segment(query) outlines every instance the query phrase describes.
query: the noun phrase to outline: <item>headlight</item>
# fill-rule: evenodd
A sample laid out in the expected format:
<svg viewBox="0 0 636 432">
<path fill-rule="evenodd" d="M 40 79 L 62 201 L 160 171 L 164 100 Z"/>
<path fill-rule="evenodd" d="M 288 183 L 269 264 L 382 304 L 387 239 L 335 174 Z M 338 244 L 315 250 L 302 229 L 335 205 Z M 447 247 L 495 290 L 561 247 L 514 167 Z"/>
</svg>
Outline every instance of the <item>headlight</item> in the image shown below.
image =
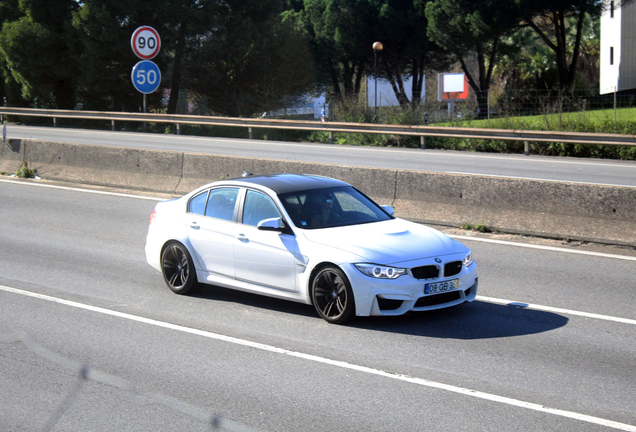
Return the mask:
<svg viewBox="0 0 636 432">
<path fill-rule="evenodd" d="M 398 268 L 382 266 L 371 264 L 354 264 L 355 267 L 364 274 L 370 277 L 382 279 L 395 279 L 403 275 L 407 274 L 406 269 L 402 268 Z"/>
<path fill-rule="evenodd" d="M 469 252 L 463 260 L 463 264 L 465 267 L 469 267 L 474 261 L 473 257 L 472 256 L 472 252 Z"/>
</svg>

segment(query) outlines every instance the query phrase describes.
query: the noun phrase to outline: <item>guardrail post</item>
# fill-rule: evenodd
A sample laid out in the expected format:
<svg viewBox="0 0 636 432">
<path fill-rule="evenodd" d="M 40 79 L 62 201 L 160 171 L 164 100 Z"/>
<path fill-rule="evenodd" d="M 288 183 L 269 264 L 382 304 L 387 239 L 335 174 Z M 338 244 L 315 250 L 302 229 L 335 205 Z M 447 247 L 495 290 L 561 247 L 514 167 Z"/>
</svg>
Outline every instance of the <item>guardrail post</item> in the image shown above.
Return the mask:
<svg viewBox="0 0 636 432">
<path fill-rule="evenodd" d="M 111 120 L 111 131 L 115 131 L 115 120 Z"/>
<path fill-rule="evenodd" d="M 333 133 L 331 130 L 329 133 L 329 144 L 333 144 Z"/>
<path fill-rule="evenodd" d="M 421 149 L 424 150 L 426 149 L 426 137 L 422 135 L 421 138 Z"/>
<path fill-rule="evenodd" d="M 524 152 L 525 156 L 529 156 L 530 154 L 530 145 L 529 141 L 524 141 Z"/>
<path fill-rule="evenodd" d="M 253 131 L 252 127 L 250 127 L 248 128 L 249 138 L 250 140 L 253 139 Z"/>
<path fill-rule="evenodd" d="M 58 127 L 57 126 L 57 121 L 56 117 L 53 117 L 53 120 L 54 128 Z"/>
<path fill-rule="evenodd" d="M 180 127 L 180 123 L 176 123 L 176 134 L 179 135 L 181 134 Z"/>
</svg>

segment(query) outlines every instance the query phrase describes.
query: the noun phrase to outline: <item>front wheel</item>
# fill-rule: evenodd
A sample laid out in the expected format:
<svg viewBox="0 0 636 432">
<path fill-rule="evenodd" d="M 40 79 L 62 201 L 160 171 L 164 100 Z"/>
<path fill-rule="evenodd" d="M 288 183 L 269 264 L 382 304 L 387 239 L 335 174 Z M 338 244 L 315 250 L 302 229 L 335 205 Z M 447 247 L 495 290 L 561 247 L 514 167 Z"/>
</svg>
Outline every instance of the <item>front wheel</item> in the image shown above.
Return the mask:
<svg viewBox="0 0 636 432">
<path fill-rule="evenodd" d="M 161 257 L 161 267 L 165 282 L 172 291 L 178 294 L 186 294 L 192 291 L 197 286 L 196 273 L 192 259 L 185 246 L 180 243 L 174 242 L 167 245 L 164 250 Z"/>
<path fill-rule="evenodd" d="M 349 281 L 341 269 L 333 266 L 329 266 L 320 270 L 313 280 L 312 285 L 312 297 L 313 303 L 319 315 L 329 323 L 341 324 L 351 319 L 355 312 L 354 297 Z"/>
</svg>

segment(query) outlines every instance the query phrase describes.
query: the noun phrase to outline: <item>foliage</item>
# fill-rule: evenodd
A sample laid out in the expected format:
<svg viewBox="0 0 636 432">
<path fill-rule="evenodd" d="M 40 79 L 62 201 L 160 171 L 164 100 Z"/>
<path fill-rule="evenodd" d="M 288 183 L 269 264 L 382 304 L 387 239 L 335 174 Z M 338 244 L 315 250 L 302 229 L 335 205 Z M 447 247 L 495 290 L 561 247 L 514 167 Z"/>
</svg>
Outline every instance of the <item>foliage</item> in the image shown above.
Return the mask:
<svg viewBox="0 0 636 432">
<path fill-rule="evenodd" d="M 569 131 L 636 135 L 636 121 L 633 120 L 636 109 L 618 110 L 617 121 L 615 125 L 612 110 L 593 111 L 585 112 L 544 114 L 530 117 L 505 117 L 489 120 L 471 120 L 463 121 L 457 120 L 447 124 L 441 123 L 436 126 L 488 128 L 496 129 Z M 636 160 L 636 147 L 624 146 L 580 145 L 557 143 L 545 143 L 531 142 L 531 153 L 552 156 L 585 157 L 630 160 Z M 428 149 L 438 149 L 500 153 L 523 153 L 525 144 L 521 141 L 514 141 L 428 137 L 425 144 Z M 419 148 L 421 143 L 419 137 L 372 134 L 344 133 L 333 133 L 333 139 L 335 144 Z M 382 111 L 383 124 L 424 125 L 424 114 L 428 112 L 429 106 L 416 109 L 405 109 L 397 107 Z M 368 109 L 361 103 L 340 104 L 333 107 L 331 121 L 368 122 L 372 117 L 367 113 Z M 304 140 L 312 142 L 328 142 L 328 132 L 311 132 Z"/>
<path fill-rule="evenodd" d="M 516 117 L 466 122 L 462 123 L 463 127 L 491 128 L 498 129 L 566 131 L 598 133 L 636 134 L 636 121 L 631 120 L 631 116 L 624 117 L 630 119 L 618 119 L 615 124 L 612 116 L 591 112 L 587 113 L 551 114 L 529 117 Z M 636 147 L 624 146 L 569 144 L 553 142 L 544 143 L 536 142 L 530 142 L 531 154 L 554 156 L 583 157 L 629 160 L 636 160 Z M 522 153 L 524 149 L 524 142 L 518 141 L 483 140 L 468 139 L 432 138 L 427 141 L 427 147 L 457 150 L 504 153 Z"/>
<path fill-rule="evenodd" d="M 449 69 L 450 53 L 458 60 L 478 96 L 479 112 L 485 118 L 485 93 L 495 87 L 489 94 L 509 116 L 523 100 L 511 91 L 529 87 L 559 91 L 541 101 L 540 120 L 503 119 L 501 127 L 570 129 L 604 131 L 614 128 L 614 124 L 550 116 L 551 106 L 570 104 L 584 113 L 587 107 L 577 107 L 561 94 L 575 87 L 594 87 L 598 79 L 598 19 L 602 0 L 289 0 L 84 0 L 7 0 L 0 3 L 0 71 L 4 78 L 2 90 L 10 105 L 78 109 L 139 111 L 142 98 L 129 81 L 131 68 L 138 61 L 130 48 L 130 37 L 136 26 L 153 25 L 162 36 L 162 51 L 154 60 L 163 72 L 162 88 L 171 89 L 167 112 L 177 112 L 176 100 L 181 90 L 189 90 L 197 113 L 251 117 L 292 105 L 302 95 L 329 89 L 332 121 L 423 124 L 424 113 L 440 113 L 431 93 L 421 107 L 423 74 Z M 379 118 L 374 117 L 364 102 L 364 79 L 374 73 L 390 81 L 401 106 L 381 109 Z M 633 158 L 633 149 L 533 144 L 534 153 Z M 335 142 L 351 144 L 419 147 L 418 138 L 356 134 L 334 134 Z M 518 151 L 521 143 L 429 139 L 426 146 L 489 151 Z M 256 137 L 302 139 L 304 132 L 254 131 Z M 211 129 L 191 127 L 195 132 L 245 135 L 241 129 Z M 161 108 L 162 91 L 148 96 L 150 109 Z M 372 44 L 381 41 L 385 49 L 377 53 L 378 67 L 375 72 Z M 616 130 L 633 132 L 632 122 L 618 122 Z M 309 139 L 325 142 L 327 134 L 316 132 Z M 413 90 L 408 94 L 403 83 L 413 77 Z M 434 90 L 434 78 L 429 80 L 429 90 Z"/>
<path fill-rule="evenodd" d="M 461 225 L 461 229 L 474 231 L 478 231 L 482 233 L 488 233 L 492 231 L 483 223 L 477 224 L 472 224 L 468 222 L 463 222 Z"/>
<path fill-rule="evenodd" d="M 130 47 L 130 36 L 138 24 L 127 15 L 126 5 L 121 2 L 94 0 L 85 3 L 73 16 L 73 26 L 77 30 L 79 39 L 78 46 L 79 53 L 76 66 L 81 73 L 79 77 L 76 92 L 76 97 L 82 108 L 89 110 L 128 111 L 138 111 L 143 99 L 130 83 L 130 69 L 139 60 L 133 53 Z"/>
<path fill-rule="evenodd" d="M 23 162 L 23 163 L 17 171 L 16 173 L 16 177 L 23 178 L 35 178 L 36 173 L 34 169 L 29 168 L 27 162 Z"/>
<path fill-rule="evenodd" d="M 513 51 L 503 54 L 496 67 L 496 71 L 507 90 L 519 89 L 551 90 L 558 87 L 559 79 L 559 71 L 557 65 L 555 52 L 541 40 L 540 36 L 530 27 L 523 27 L 504 39 L 507 44 L 518 48 Z M 584 21 L 581 31 L 580 52 L 577 63 L 578 72 L 575 81 L 575 88 L 586 89 L 598 87 L 599 79 L 599 57 L 600 37 L 599 20 L 588 15 Z M 571 17 L 567 19 L 566 29 L 570 46 L 573 39 L 572 33 L 576 28 L 575 18 Z"/>
<path fill-rule="evenodd" d="M 75 108 L 74 89 L 80 72 L 76 69 L 77 60 L 73 42 L 77 39 L 71 24 L 73 12 L 79 7 L 77 2 L 70 0 L 23 0 L 16 4 L 12 3 L 4 8 L 3 12 L 11 11 L 4 16 L 5 20 L 0 33 L 0 48 L 6 73 L 5 78 L 19 86 L 22 97 L 33 101 L 35 106 L 44 107 L 56 107 L 70 109 Z"/>
<path fill-rule="evenodd" d="M 477 95 L 481 116 L 486 118 L 488 106 L 487 100 L 495 65 L 501 52 L 511 51 L 511 47 L 505 44 L 505 37 L 510 34 L 520 20 L 517 9 L 509 2 L 488 1 L 476 2 L 468 0 L 436 0 L 427 4 L 426 9 L 426 14 L 429 20 L 428 36 L 453 53 L 460 63 L 470 85 Z M 477 71 L 471 70 L 468 60 L 475 53 Z"/>
<path fill-rule="evenodd" d="M 376 39 L 375 30 L 377 26 L 377 11 L 371 1 L 349 0 L 304 0 L 304 8 L 298 15 L 304 24 L 307 32 L 315 62 L 322 74 L 324 84 L 330 85 L 334 99 L 339 100 L 352 97 L 360 93 L 363 77 L 366 72 L 372 67 L 373 55 L 372 46 Z"/>
<path fill-rule="evenodd" d="M 291 106 L 296 99 L 312 89 L 315 81 L 309 49 L 305 42 L 302 27 L 293 13 L 282 13 L 282 7 L 273 2 L 234 0 L 225 2 L 226 9 L 223 13 L 224 18 L 216 29 L 200 40 L 197 48 L 186 62 L 188 73 L 186 81 L 189 89 L 201 96 L 198 100 L 202 112 L 209 112 L 238 117 L 248 117 L 285 106 Z"/>
<path fill-rule="evenodd" d="M 450 58 L 448 51 L 427 37 L 427 30 L 429 26 L 425 11 L 427 0 L 404 1 L 378 1 L 378 26 L 376 32 L 378 39 L 382 41 L 384 46 L 380 56 L 381 66 L 379 75 L 390 82 L 397 99 L 402 107 L 406 107 L 410 104 L 414 107 L 420 105 L 424 96 L 424 76 L 427 71 L 433 71 L 444 70 L 450 66 Z M 411 78 L 412 90 L 410 95 L 405 92 L 404 77 Z"/>
<path fill-rule="evenodd" d="M 279 108 L 291 98 L 312 88 L 315 78 L 302 26 L 295 20 L 284 17 L 282 0 L 251 1 L 187 0 L 159 0 L 153 3 L 142 0 L 13 0 L 0 3 L 0 16 L 4 24 L 0 33 L 0 70 L 5 76 L 4 95 L 10 97 L 9 104 L 52 108 L 139 111 L 142 97 L 130 83 L 130 71 L 137 60 L 130 47 L 130 37 L 135 28 L 145 24 L 155 27 L 162 37 L 162 49 L 154 60 L 162 72 L 162 87 L 171 89 L 167 112 L 175 113 L 180 88 L 188 84 L 205 97 L 215 100 L 214 112 L 236 115 L 251 115 L 260 110 Z M 148 96 L 149 107 L 159 106 L 162 93 L 156 92 Z"/>
<path fill-rule="evenodd" d="M 560 87 L 566 89 L 572 89 L 576 83 L 577 67 L 584 43 L 583 35 L 586 19 L 590 17 L 599 18 L 603 5 L 603 0 L 514 0 L 525 23 L 534 30 L 547 47 L 554 52 Z"/>
</svg>

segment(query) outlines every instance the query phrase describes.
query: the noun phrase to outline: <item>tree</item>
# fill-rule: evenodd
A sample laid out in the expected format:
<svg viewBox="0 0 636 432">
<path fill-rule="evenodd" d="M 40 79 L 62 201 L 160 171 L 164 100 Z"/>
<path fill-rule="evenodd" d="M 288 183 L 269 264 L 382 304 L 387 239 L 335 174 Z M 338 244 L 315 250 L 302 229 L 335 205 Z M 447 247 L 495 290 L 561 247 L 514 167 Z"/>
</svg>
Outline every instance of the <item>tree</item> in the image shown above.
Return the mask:
<svg viewBox="0 0 636 432">
<path fill-rule="evenodd" d="M 130 46 L 130 38 L 135 29 L 142 25 L 150 25 L 159 32 L 162 42 L 162 47 L 157 57 L 151 60 L 159 65 L 162 75 L 162 86 L 171 88 L 167 113 L 176 113 L 179 94 L 182 86 L 182 76 L 185 72 L 184 60 L 188 55 L 193 40 L 195 45 L 198 37 L 213 27 L 218 14 L 215 0 L 163 0 L 150 3 L 143 0 L 86 0 L 75 14 L 73 24 L 81 35 L 83 54 L 80 61 L 81 77 L 79 89 L 84 108 L 134 111 L 141 105 L 141 96 L 132 85 L 130 77 L 131 68 L 139 59 L 133 53 Z M 162 93 L 156 92 L 148 96 L 151 102 L 158 104 Z"/>
<path fill-rule="evenodd" d="M 515 0 L 525 23 L 532 28 L 555 54 L 559 78 L 560 88 L 572 90 L 575 84 L 585 20 L 589 17 L 598 17 L 602 11 L 603 5 L 602 0 Z"/>
<path fill-rule="evenodd" d="M 374 0 L 374 4 L 378 14 L 377 27 L 374 33 L 384 46 L 381 57 L 384 66 L 382 74 L 390 82 L 401 107 L 418 106 L 422 98 L 425 70 L 434 70 L 446 67 L 449 63 L 448 51 L 442 48 L 427 37 L 428 24 L 425 13 L 425 7 L 429 0 Z M 412 90 L 410 95 L 406 95 L 403 77 L 412 77 Z"/>
<path fill-rule="evenodd" d="M 297 16 L 291 11 L 283 13 L 282 2 L 257 0 L 226 0 L 220 13 L 221 19 L 213 29 L 199 36 L 197 46 L 184 64 L 188 74 L 185 79 L 189 89 L 199 95 L 211 112 L 232 116 L 248 117 L 264 111 L 282 108 L 312 89 L 315 82 L 315 76 L 310 54 L 301 23 L 296 20 Z"/>
<path fill-rule="evenodd" d="M 138 59 L 131 50 L 130 39 L 133 32 L 140 22 L 133 19 L 137 9 L 137 4 L 128 2 L 99 0 L 90 0 L 83 3 L 82 7 L 74 14 L 73 25 L 80 36 L 78 42 L 82 47 L 78 67 L 81 74 L 77 84 L 77 94 L 83 109 L 119 111 L 136 111 L 141 104 L 141 97 L 131 84 L 130 71 Z"/>
<path fill-rule="evenodd" d="M 508 45 L 516 48 L 512 51 L 503 55 L 498 63 L 496 72 L 501 78 L 507 89 L 516 90 L 520 89 L 553 90 L 559 87 L 559 75 L 555 53 L 544 43 L 536 32 L 528 26 L 523 26 L 510 36 L 504 39 Z M 582 88 L 589 89 L 598 87 L 599 77 L 599 46 L 600 20 L 588 18 L 584 22 L 581 39 L 581 48 L 577 66 L 576 85 Z M 566 28 L 571 29 L 576 28 L 574 18 L 570 17 Z M 571 43 L 574 38 L 570 38 Z"/>
<path fill-rule="evenodd" d="M 0 70 L 3 76 L 2 91 L 2 96 L 7 102 L 13 106 L 26 106 L 26 100 L 23 98 L 21 85 L 16 81 L 11 72 L 5 59 L 4 55 L 0 55 Z M 9 1 L 4 1 L 0 3 L 0 22 L 5 23 L 16 21 L 24 15 L 19 8 L 19 0 L 11 0 Z M 0 29 L 0 36 L 1 34 L 1 27 Z M 2 54 L 1 49 L 0 54 Z"/>
<path fill-rule="evenodd" d="M 339 100 L 356 96 L 360 93 L 361 84 L 371 60 L 372 52 L 372 45 L 377 39 L 374 31 L 377 26 L 377 11 L 369 0 L 305 0 L 301 17 L 305 24 L 317 67 L 327 76 L 335 98 Z"/>
<path fill-rule="evenodd" d="M 5 21 L 0 32 L 0 48 L 6 67 L 14 81 L 20 85 L 23 98 L 33 100 L 36 105 L 75 109 L 75 88 L 79 73 L 77 66 L 77 53 L 75 45 L 76 36 L 71 25 L 73 12 L 79 8 L 78 2 L 71 0 L 21 0 L 17 5 L 9 3 L 11 16 L 9 21 Z"/>
<path fill-rule="evenodd" d="M 426 5 L 426 15 L 429 21 L 428 34 L 430 38 L 453 53 L 458 59 L 471 87 L 476 92 L 479 106 L 479 111 L 481 118 L 487 116 L 488 104 L 488 94 L 497 58 L 502 48 L 502 37 L 511 32 L 517 25 L 519 21 L 516 9 L 508 1 L 487 0 L 476 2 L 469 0 L 434 0 Z M 476 55 L 478 74 L 472 74 L 466 59 L 474 53 Z"/>
<path fill-rule="evenodd" d="M 207 33 L 223 20 L 222 16 L 224 9 L 221 1 L 210 0 L 171 0 L 166 3 L 165 16 L 167 30 L 173 42 L 168 47 L 172 54 L 171 76 L 170 85 L 171 89 L 167 112 L 176 114 L 179 95 L 183 80 L 183 75 L 187 73 L 186 67 L 187 59 L 191 57 L 194 49 L 198 47 L 199 36 Z"/>
</svg>

